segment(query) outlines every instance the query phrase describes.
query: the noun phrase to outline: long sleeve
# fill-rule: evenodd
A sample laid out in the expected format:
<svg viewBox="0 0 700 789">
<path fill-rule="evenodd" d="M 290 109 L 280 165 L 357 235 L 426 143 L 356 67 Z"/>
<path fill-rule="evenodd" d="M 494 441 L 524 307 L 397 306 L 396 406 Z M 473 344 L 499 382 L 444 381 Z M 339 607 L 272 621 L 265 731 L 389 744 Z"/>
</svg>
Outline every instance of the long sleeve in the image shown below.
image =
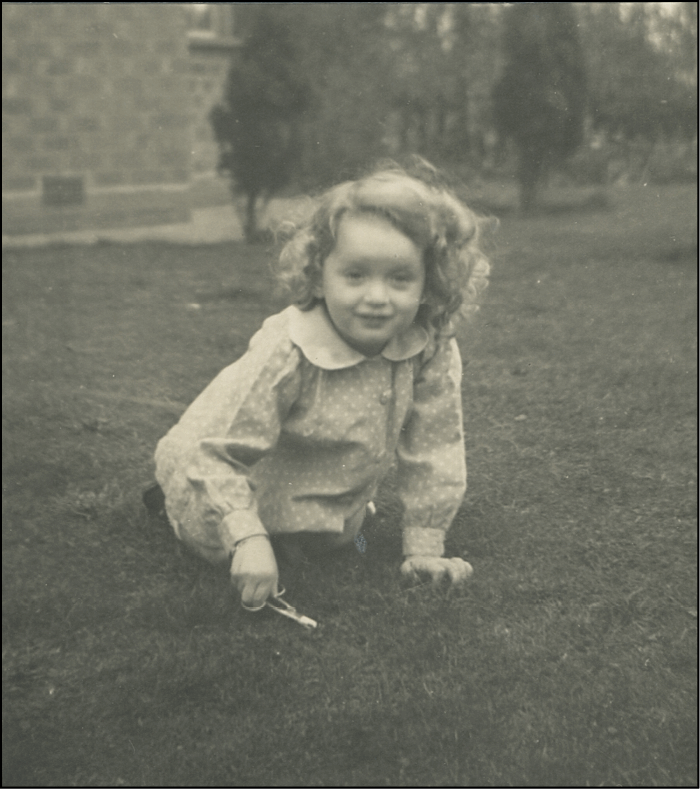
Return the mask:
<svg viewBox="0 0 700 789">
<path fill-rule="evenodd" d="M 418 554 L 436 556 L 443 555 L 445 535 L 463 499 L 466 488 L 466 466 L 463 433 L 461 390 L 462 364 L 457 342 L 453 339 L 439 341 L 435 353 L 421 368 L 415 380 L 413 405 L 404 424 L 397 449 L 398 471 L 398 493 L 405 507 L 403 523 L 403 555 Z"/>
<path fill-rule="evenodd" d="M 204 545 L 229 549 L 239 540 L 248 536 L 267 533 L 258 516 L 254 492 L 250 482 L 250 468 L 276 445 L 285 418 L 297 397 L 300 383 L 299 352 L 270 319 L 252 340 L 247 353 L 234 364 L 224 369 L 191 404 L 177 425 L 159 442 L 156 452 L 156 476 L 165 494 L 168 515 L 178 534 L 182 530 Z"/>
</svg>

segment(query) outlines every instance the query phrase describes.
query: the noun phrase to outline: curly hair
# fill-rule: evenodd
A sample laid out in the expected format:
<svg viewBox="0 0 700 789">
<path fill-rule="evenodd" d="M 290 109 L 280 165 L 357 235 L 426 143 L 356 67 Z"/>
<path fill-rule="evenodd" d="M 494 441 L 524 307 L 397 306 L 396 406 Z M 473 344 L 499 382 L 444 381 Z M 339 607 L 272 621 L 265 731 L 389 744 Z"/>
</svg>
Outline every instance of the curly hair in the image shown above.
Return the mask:
<svg viewBox="0 0 700 789">
<path fill-rule="evenodd" d="M 480 293 L 487 285 L 490 268 L 488 260 L 479 245 L 481 230 L 490 220 L 477 216 L 450 189 L 434 167 L 424 160 L 418 158 L 410 171 L 392 162 L 359 179 L 342 183 L 328 190 L 321 198 L 313 214 L 298 227 L 294 227 L 275 267 L 275 273 L 280 281 L 292 294 L 293 302 L 303 310 L 311 309 L 320 299 L 314 295 L 314 287 L 320 282 L 323 263 L 335 246 L 339 224 L 345 213 L 369 213 L 384 218 L 422 249 L 426 275 L 425 297 L 416 319 L 426 326 L 430 324 L 440 333 L 452 331 L 454 317 L 467 315 L 478 309 L 476 302 Z"/>
</svg>

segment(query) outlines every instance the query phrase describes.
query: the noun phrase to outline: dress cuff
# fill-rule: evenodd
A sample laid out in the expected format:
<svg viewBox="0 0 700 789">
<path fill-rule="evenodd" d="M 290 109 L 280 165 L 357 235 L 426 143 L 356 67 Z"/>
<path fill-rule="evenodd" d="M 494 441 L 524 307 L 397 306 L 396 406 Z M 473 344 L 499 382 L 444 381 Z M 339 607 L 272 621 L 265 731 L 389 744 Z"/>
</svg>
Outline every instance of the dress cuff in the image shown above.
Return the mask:
<svg viewBox="0 0 700 789">
<path fill-rule="evenodd" d="M 235 550 L 235 545 L 242 540 L 254 536 L 270 536 L 254 510 L 238 510 L 230 513 L 221 521 L 218 527 L 218 532 L 222 545 L 229 554 Z"/>
<path fill-rule="evenodd" d="M 442 529 L 438 529 L 418 527 L 409 527 L 404 529 L 403 534 L 403 554 L 407 556 L 411 555 L 442 556 L 444 552 L 444 545 L 445 533 Z"/>
</svg>

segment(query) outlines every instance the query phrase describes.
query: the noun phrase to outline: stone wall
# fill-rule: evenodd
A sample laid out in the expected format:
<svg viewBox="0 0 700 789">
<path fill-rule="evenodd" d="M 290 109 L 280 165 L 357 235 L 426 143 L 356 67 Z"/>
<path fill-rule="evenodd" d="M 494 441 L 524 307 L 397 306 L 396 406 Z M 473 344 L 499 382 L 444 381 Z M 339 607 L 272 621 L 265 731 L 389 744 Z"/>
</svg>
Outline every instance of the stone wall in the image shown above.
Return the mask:
<svg viewBox="0 0 700 789">
<path fill-rule="evenodd" d="M 214 106 L 221 102 L 230 60 L 227 52 L 213 50 L 192 46 L 190 58 L 190 89 L 193 115 L 192 132 L 192 175 L 197 176 L 208 176 L 215 172 L 218 156 L 218 150 L 209 121 L 209 114 Z"/>
<path fill-rule="evenodd" d="M 214 47 L 194 41 L 190 45 L 190 92 L 192 107 L 191 146 L 191 194 L 193 206 L 224 204 L 231 201 L 228 177 L 217 175 L 218 147 L 213 135 L 209 117 L 212 108 L 222 100 L 225 83 L 229 67 L 233 45 L 226 47 Z"/>
<path fill-rule="evenodd" d="M 189 217 L 188 185 L 192 168 L 192 78 L 186 16 L 181 4 L 122 3 L 2 3 L 3 110 L 2 146 L 3 234 L 8 234 L 180 221 Z M 195 156 L 199 168 L 207 168 L 211 152 Z"/>
</svg>

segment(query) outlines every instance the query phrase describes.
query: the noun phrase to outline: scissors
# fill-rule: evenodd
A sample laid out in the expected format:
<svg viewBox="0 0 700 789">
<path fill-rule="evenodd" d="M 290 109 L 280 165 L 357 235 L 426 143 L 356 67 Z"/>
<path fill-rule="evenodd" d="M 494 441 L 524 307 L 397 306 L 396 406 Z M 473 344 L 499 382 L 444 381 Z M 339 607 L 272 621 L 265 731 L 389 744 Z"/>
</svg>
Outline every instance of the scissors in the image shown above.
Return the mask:
<svg viewBox="0 0 700 789">
<path fill-rule="evenodd" d="M 242 603 L 242 606 L 245 610 L 253 612 L 258 611 L 265 607 L 267 607 L 279 614 L 295 621 L 304 627 L 309 630 L 315 629 L 318 624 L 315 620 L 298 613 L 295 607 L 290 604 L 282 598 L 286 591 L 283 587 L 276 595 L 274 595 L 261 606 L 253 607 L 247 606 Z"/>
</svg>

